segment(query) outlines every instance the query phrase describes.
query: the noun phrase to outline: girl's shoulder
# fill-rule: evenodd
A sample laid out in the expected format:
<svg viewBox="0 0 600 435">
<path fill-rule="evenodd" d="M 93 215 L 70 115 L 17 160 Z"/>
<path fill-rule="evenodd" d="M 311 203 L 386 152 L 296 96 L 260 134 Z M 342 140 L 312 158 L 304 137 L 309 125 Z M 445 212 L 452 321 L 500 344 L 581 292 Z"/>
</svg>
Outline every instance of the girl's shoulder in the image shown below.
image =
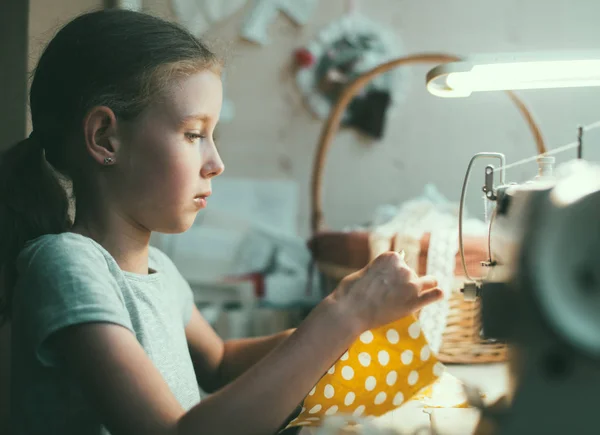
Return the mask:
<svg viewBox="0 0 600 435">
<path fill-rule="evenodd" d="M 59 268 L 63 270 L 74 268 L 81 270 L 90 267 L 101 270 L 105 267 L 108 272 L 108 260 L 109 254 L 97 243 L 91 239 L 79 234 L 66 232 L 59 234 L 47 234 L 27 242 L 17 258 L 17 268 L 20 274 L 26 270 L 42 268 L 43 269 L 54 269 Z"/>
</svg>

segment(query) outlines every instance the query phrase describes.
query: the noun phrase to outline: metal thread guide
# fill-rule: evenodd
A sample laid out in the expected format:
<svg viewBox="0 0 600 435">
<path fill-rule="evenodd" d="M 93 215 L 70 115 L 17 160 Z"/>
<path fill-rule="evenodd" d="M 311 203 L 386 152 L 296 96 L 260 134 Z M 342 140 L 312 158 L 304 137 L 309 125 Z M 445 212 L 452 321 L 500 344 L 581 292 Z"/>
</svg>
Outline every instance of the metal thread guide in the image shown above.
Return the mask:
<svg viewBox="0 0 600 435">
<path fill-rule="evenodd" d="M 578 159 L 582 159 L 583 144 L 583 130 L 584 132 L 583 126 L 579 126 L 578 128 L 577 143 L 577 157 Z"/>
</svg>

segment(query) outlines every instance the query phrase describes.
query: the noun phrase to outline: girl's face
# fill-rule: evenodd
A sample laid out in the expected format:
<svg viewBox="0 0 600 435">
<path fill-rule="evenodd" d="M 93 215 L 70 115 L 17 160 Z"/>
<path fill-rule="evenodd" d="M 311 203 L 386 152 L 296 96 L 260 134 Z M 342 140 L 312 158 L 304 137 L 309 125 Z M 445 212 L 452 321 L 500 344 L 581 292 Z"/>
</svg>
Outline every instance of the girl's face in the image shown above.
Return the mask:
<svg viewBox="0 0 600 435">
<path fill-rule="evenodd" d="M 126 133 L 126 143 L 118 157 L 119 165 L 122 169 L 114 180 L 115 184 L 111 190 L 117 192 L 120 209 L 131 219 L 148 230 L 169 233 L 180 233 L 191 227 L 199 210 L 205 207 L 207 199 L 211 192 L 211 179 L 223 172 L 224 166 L 216 148 L 213 136 L 219 117 L 222 101 L 222 85 L 220 77 L 211 71 L 206 70 L 176 81 L 170 87 L 167 92 L 147 109 Z"/>
</svg>

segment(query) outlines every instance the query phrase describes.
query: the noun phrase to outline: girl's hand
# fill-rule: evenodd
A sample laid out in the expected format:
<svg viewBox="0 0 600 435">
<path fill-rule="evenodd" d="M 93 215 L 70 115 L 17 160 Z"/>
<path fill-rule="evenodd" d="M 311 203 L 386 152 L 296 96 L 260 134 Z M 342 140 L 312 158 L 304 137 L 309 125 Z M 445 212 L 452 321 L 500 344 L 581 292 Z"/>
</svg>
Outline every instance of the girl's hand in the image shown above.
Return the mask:
<svg viewBox="0 0 600 435">
<path fill-rule="evenodd" d="M 386 252 L 377 257 L 363 269 L 344 278 L 336 290 L 329 296 L 343 307 L 344 311 L 361 323 L 362 330 L 373 329 L 407 316 L 429 304 L 437 301 L 443 298 L 443 293 L 437 286 L 437 280 L 429 276 L 419 278 L 405 263 L 402 255 L 395 252 Z"/>
</svg>

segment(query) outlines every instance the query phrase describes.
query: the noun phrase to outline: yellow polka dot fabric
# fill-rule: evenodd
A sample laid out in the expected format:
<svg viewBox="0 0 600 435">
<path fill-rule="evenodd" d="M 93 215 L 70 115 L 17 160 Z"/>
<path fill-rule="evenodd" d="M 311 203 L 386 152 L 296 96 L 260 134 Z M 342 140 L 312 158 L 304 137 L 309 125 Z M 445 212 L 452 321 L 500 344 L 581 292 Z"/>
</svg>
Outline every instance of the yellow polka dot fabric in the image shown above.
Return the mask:
<svg viewBox="0 0 600 435">
<path fill-rule="evenodd" d="M 335 414 L 350 415 L 356 417 L 377 417 L 399 407 L 425 388 L 433 384 L 443 374 L 443 366 L 432 353 L 415 317 L 410 316 L 375 330 L 366 331 L 328 371 L 306 397 L 300 415 L 290 423 L 287 427 L 306 426 L 321 426 L 324 419 Z"/>
</svg>

